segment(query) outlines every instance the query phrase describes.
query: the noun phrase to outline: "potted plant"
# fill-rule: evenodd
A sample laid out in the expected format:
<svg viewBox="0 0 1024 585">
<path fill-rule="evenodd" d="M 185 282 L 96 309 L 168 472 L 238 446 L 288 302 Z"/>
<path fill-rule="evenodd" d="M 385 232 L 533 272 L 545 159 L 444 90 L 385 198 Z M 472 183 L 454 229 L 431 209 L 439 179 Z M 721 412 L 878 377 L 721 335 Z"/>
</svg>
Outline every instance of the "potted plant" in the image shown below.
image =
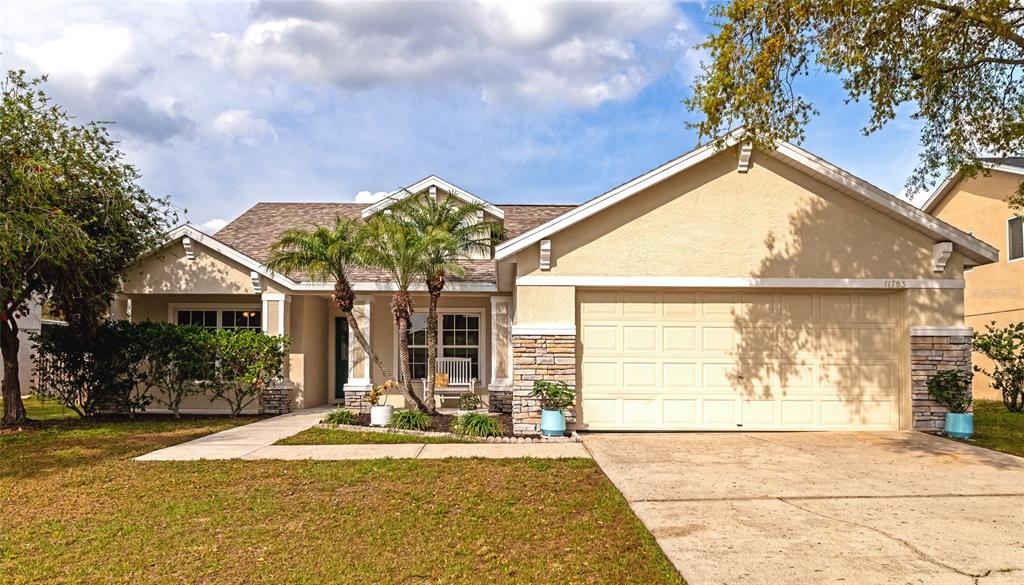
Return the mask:
<svg viewBox="0 0 1024 585">
<path fill-rule="evenodd" d="M 394 413 L 394 407 L 386 404 L 380 404 L 381 400 L 388 391 L 397 386 L 397 383 L 393 380 L 387 380 L 384 384 L 377 386 L 373 386 L 370 392 L 368 392 L 366 398 L 371 405 L 370 412 L 370 426 L 387 426 L 389 423 Z"/>
<path fill-rule="evenodd" d="M 564 435 L 566 428 L 564 409 L 572 406 L 575 400 L 575 392 L 563 382 L 555 382 L 539 380 L 534 382 L 531 396 L 540 398 L 542 406 L 542 412 L 540 428 L 541 432 L 544 436 L 560 436 Z"/>
<path fill-rule="evenodd" d="M 481 407 L 482 402 L 479 396 L 472 392 L 466 392 L 460 395 L 458 403 L 458 407 L 456 413 L 456 417 L 475 412 Z"/>
<path fill-rule="evenodd" d="M 969 439 L 973 434 L 973 414 L 967 411 L 972 405 L 971 384 L 973 375 L 970 371 L 958 370 L 946 370 L 938 372 L 928 379 L 928 392 L 935 400 L 947 408 L 944 431 L 947 436 L 960 439 Z"/>
</svg>

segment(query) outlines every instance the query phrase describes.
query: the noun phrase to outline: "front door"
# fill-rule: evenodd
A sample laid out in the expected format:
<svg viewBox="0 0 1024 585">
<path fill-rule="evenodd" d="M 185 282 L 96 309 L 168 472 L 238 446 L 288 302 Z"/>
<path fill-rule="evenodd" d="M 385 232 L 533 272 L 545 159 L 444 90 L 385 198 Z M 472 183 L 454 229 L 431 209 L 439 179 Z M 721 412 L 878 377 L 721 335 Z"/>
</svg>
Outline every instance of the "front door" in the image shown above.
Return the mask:
<svg viewBox="0 0 1024 585">
<path fill-rule="evenodd" d="M 335 379 L 334 398 L 337 400 L 343 400 L 344 396 L 344 386 L 347 382 L 349 369 L 348 360 L 349 352 L 348 325 L 345 317 L 335 317 Z"/>
</svg>

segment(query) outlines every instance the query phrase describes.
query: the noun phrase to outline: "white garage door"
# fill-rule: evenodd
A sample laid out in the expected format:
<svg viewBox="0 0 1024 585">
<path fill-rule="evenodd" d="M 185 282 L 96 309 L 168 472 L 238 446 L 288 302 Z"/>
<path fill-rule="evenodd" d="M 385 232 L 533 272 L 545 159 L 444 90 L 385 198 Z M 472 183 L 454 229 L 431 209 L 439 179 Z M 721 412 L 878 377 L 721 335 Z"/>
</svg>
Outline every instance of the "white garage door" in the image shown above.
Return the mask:
<svg viewBox="0 0 1024 585">
<path fill-rule="evenodd" d="M 889 429 L 898 427 L 898 314 L 895 295 L 887 293 L 668 291 L 600 291 L 579 291 L 581 420 L 588 429 L 753 430 Z"/>
</svg>

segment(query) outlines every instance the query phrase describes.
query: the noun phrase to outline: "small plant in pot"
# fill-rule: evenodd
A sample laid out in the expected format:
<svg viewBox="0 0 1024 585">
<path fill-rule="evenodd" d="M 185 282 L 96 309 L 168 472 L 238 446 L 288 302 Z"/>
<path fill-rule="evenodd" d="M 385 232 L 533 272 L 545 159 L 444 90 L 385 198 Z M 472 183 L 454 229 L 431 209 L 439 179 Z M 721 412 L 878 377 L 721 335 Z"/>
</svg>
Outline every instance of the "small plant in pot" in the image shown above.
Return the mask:
<svg viewBox="0 0 1024 585">
<path fill-rule="evenodd" d="M 970 371 L 956 370 L 947 370 L 938 372 L 928 379 L 928 392 L 935 400 L 947 408 L 944 431 L 947 436 L 960 439 L 970 439 L 973 434 L 973 414 L 968 412 L 972 403 L 971 384 L 973 375 Z"/>
<path fill-rule="evenodd" d="M 387 426 L 389 423 L 394 413 L 394 407 L 390 405 L 380 404 L 386 393 L 397 386 L 397 382 L 393 380 L 388 380 L 381 385 L 373 387 L 366 397 L 371 406 L 370 411 L 370 426 Z"/>
<path fill-rule="evenodd" d="M 482 401 L 479 396 L 471 392 L 467 392 L 460 395 L 457 408 L 456 417 L 475 412 L 481 408 Z"/>
<path fill-rule="evenodd" d="M 534 382 L 531 396 L 540 398 L 542 406 L 542 412 L 540 429 L 543 436 L 564 436 L 566 428 L 564 409 L 573 405 L 576 393 L 563 382 L 556 382 L 539 380 Z"/>
</svg>

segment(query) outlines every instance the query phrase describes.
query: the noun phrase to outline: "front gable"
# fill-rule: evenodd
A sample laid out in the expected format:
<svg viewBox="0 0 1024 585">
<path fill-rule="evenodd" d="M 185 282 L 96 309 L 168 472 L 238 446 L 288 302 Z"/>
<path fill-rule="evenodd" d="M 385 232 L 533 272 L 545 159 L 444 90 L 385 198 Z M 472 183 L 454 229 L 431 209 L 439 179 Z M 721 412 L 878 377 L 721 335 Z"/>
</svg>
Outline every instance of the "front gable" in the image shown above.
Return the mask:
<svg viewBox="0 0 1024 585">
<path fill-rule="evenodd" d="M 518 276 L 549 277 L 553 276 L 642 277 L 797 278 L 840 279 L 880 278 L 949 279 L 961 278 L 963 258 L 954 251 L 941 272 L 934 272 L 935 239 L 893 217 L 852 198 L 826 182 L 763 152 L 726 149 L 586 218 L 548 235 L 551 268 L 541 271 L 539 242 L 517 252 Z"/>
<path fill-rule="evenodd" d="M 143 258 L 129 269 L 123 280 L 121 292 L 127 294 L 258 294 L 269 285 L 268 279 L 239 262 L 214 249 L 195 237 L 180 235 L 169 241 L 159 250 Z"/>
</svg>

